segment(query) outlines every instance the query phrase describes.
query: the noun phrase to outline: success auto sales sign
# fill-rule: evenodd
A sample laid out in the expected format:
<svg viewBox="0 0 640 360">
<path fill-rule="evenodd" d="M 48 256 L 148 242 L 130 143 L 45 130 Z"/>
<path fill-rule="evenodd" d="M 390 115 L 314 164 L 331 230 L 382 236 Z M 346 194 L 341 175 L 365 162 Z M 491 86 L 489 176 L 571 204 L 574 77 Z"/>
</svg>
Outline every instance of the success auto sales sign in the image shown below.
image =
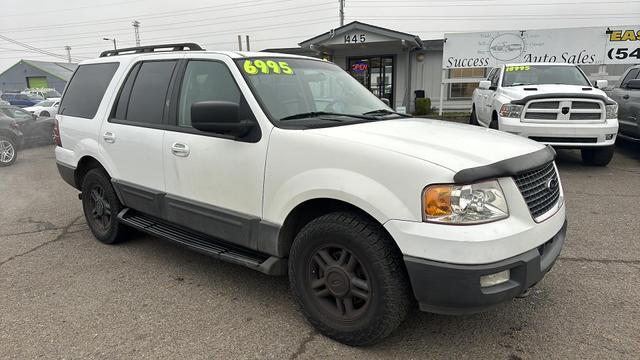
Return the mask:
<svg viewBox="0 0 640 360">
<path fill-rule="evenodd" d="M 640 62 L 640 26 L 600 27 L 513 31 L 445 34 L 443 68 L 491 67 L 506 63 L 523 62 L 543 62 L 566 63 L 591 65 L 608 64 L 631 64 Z"/>
</svg>

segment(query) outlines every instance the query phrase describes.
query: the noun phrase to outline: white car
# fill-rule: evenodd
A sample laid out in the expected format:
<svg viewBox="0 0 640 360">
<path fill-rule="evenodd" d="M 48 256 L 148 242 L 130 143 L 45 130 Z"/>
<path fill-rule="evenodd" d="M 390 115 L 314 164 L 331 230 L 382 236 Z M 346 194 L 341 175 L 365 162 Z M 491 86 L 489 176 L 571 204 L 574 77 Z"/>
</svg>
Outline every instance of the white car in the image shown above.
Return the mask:
<svg viewBox="0 0 640 360">
<path fill-rule="evenodd" d="M 618 129 L 617 104 L 604 93 L 601 89 L 607 86 L 607 80 L 598 80 L 594 88 L 579 67 L 571 64 L 541 63 L 524 63 L 522 64 L 508 64 L 492 69 L 486 81 L 481 81 L 478 88 L 474 90 L 470 123 L 496 129 L 532 139 L 556 147 L 581 149 L 583 161 L 588 164 L 602 166 L 607 165 L 613 157 L 615 140 Z"/>
<path fill-rule="evenodd" d="M 54 100 L 48 99 L 41 102 L 33 106 L 24 108 L 24 110 L 31 112 L 38 116 L 43 117 L 53 117 L 57 114 L 60 103 L 60 100 Z"/>
<path fill-rule="evenodd" d="M 411 117 L 394 112 L 340 67 L 319 59 L 275 53 L 204 51 L 194 44 L 175 44 L 106 51 L 101 58 L 82 62 L 71 79 L 61 103 L 54 134 L 57 164 L 61 177 L 79 191 L 88 226 L 99 241 L 111 244 L 125 239 L 128 226 L 197 251 L 272 275 L 286 275 L 304 316 L 322 333 L 345 344 L 362 345 L 378 341 L 394 331 L 416 301 L 422 311 L 461 314 L 485 310 L 527 292 L 551 269 L 562 248 L 566 232 L 564 196 L 551 148 L 521 137 L 472 126 Z M 327 104 L 325 94 L 334 96 Z"/>
</svg>

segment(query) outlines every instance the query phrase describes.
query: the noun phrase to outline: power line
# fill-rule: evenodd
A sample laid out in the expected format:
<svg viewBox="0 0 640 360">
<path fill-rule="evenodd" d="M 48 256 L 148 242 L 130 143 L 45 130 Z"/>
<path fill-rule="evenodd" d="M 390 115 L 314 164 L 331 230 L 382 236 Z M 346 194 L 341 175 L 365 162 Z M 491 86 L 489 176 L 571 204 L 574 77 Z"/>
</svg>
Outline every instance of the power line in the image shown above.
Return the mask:
<svg viewBox="0 0 640 360">
<path fill-rule="evenodd" d="M 309 8 L 333 4 L 333 2 L 326 2 L 324 3 L 307 6 L 293 7 L 283 10 L 293 10 L 302 8 L 305 10 L 288 13 L 282 13 L 283 9 L 277 9 L 264 11 L 257 13 L 248 15 L 260 15 L 257 17 L 248 17 L 247 14 L 224 16 L 224 20 L 229 19 L 242 18 L 247 21 L 264 19 L 264 14 L 281 13 L 269 17 L 274 18 L 285 16 L 304 14 L 309 13 Z M 19 38 L 23 41 L 30 40 L 47 40 L 47 42 L 51 40 L 68 40 L 92 38 L 108 32 L 114 36 L 129 35 L 130 31 L 118 33 L 102 29 L 101 31 L 83 32 L 83 36 L 67 37 L 63 35 L 38 37 Z M 189 28 L 201 27 L 206 26 L 225 24 L 237 24 L 238 20 L 222 21 L 217 21 L 214 19 L 208 18 L 197 20 L 189 21 Z M 146 25 L 145 30 L 145 34 L 159 31 L 180 29 L 185 27 L 185 21 L 176 22 L 163 24 L 159 27 L 146 28 L 153 25 Z M 316 9 L 313 11 L 321 11 L 334 9 L 334 7 L 328 8 Z M 96 36 L 91 36 L 86 34 L 96 34 Z M 206 22 L 203 24 L 194 24 L 202 22 Z M 243 30 L 240 28 L 234 28 L 237 30 Z"/>
<path fill-rule="evenodd" d="M 255 7 L 259 1 L 260 6 L 294 1 L 296 0 L 283 0 L 261 1 L 250 0 L 248 1 L 243 1 L 230 5 L 217 5 L 194 8 L 187 10 L 180 10 L 141 14 L 122 17 L 116 17 L 98 21 L 87 21 L 68 23 L 70 22 L 45 26 L 29 27 L 20 27 L 3 29 L 3 33 L 31 31 L 40 29 L 45 30 L 49 30 L 53 28 L 73 27 L 79 25 L 89 26 L 90 25 L 100 25 L 108 23 L 120 22 L 124 20 L 129 21 L 133 18 L 145 20 L 158 18 L 173 17 L 180 15 L 199 14 L 212 11 L 222 11 L 238 9 L 249 7 Z"/>
<path fill-rule="evenodd" d="M 50 56 L 65 59 L 71 59 L 71 57 L 47 51 L 27 44 L 2 35 L 0 35 L 0 39 L 2 39 L 6 41 L 27 49 L 28 49 Z"/>
</svg>

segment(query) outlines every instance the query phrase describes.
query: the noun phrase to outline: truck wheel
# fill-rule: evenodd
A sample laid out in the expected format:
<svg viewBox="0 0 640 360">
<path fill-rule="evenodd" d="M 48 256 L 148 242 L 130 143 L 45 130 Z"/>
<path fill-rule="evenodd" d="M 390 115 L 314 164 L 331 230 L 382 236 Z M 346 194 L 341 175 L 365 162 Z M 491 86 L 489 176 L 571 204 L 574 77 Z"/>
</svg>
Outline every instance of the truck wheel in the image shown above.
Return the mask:
<svg viewBox="0 0 640 360">
<path fill-rule="evenodd" d="M 474 125 L 478 126 L 480 125 L 477 119 L 476 111 L 475 110 L 475 106 L 474 106 L 470 115 L 469 123 L 470 125 Z"/>
<path fill-rule="evenodd" d="M 82 184 L 82 204 L 87 224 L 96 238 L 101 242 L 107 244 L 113 244 L 124 240 L 126 227 L 118 222 L 117 215 L 123 208 L 117 197 L 107 174 L 101 169 L 96 168 L 89 171 L 84 178 Z"/>
<path fill-rule="evenodd" d="M 593 148 L 585 148 L 581 149 L 581 156 L 584 163 L 589 165 L 598 166 L 605 166 L 609 164 L 613 157 L 614 153 L 614 145 L 610 146 Z"/>
<path fill-rule="evenodd" d="M 493 113 L 492 119 L 489 127 L 492 129 L 499 130 L 499 123 L 498 118 L 496 113 Z"/>
<path fill-rule="evenodd" d="M 402 323 L 412 304 L 412 297 L 406 272 L 401 254 L 382 227 L 373 221 L 356 213 L 344 212 L 335 212 L 320 217 L 307 224 L 297 235 L 291 249 L 289 261 L 289 280 L 292 291 L 306 319 L 323 334 L 342 343 L 355 346 L 375 343 L 388 335 Z"/>
<path fill-rule="evenodd" d="M 0 167 L 8 166 L 13 164 L 16 160 L 17 156 L 17 148 L 14 142 L 10 139 L 6 137 L 0 136 Z"/>
</svg>

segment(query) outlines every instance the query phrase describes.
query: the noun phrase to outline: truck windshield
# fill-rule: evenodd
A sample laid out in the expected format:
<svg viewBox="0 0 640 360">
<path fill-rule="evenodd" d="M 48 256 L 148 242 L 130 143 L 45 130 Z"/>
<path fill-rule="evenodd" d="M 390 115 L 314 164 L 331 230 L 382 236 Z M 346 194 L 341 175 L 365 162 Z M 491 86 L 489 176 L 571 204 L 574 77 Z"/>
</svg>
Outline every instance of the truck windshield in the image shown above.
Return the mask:
<svg viewBox="0 0 640 360">
<path fill-rule="evenodd" d="M 306 59 L 262 57 L 237 59 L 237 64 L 250 85 L 254 93 L 275 125 L 285 127 L 297 124 L 307 127 L 316 124 L 327 126 L 343 123 L 362 122 L 402 117 L 401 113 L 397 114 L 356 80 L 336 65 L 326 61 Z"/>
<path fill-rule="evenodd" d="M 506 66 L 504 72 L 502 84 L 503 87 L 529 85 L 554 84 L 558 84 L 584 86 L 591 86 L 588 80 L 578 68 L 574 66 L 542 65 L 526 65 L 522 66 Z"/>
</svg>

